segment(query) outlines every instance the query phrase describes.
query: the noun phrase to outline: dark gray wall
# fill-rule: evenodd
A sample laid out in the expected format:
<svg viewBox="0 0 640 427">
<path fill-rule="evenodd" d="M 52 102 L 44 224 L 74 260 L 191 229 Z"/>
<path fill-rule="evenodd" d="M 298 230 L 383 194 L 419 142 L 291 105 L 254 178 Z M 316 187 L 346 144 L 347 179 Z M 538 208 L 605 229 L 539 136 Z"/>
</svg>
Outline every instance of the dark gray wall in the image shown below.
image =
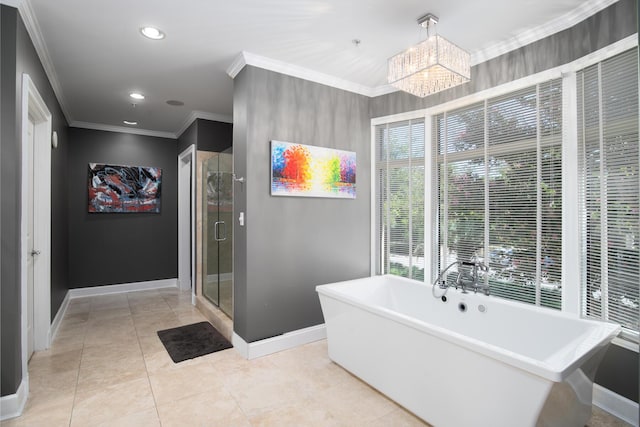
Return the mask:
<svg viewBox="0 0 640 427">
<path fill-rule="evenodd" d="M 639 373 L 639 358 L 637 352 L 628 350 L 616 345 L 611 345 L 607 351 L 606 355 L 598 369 L 595 379 L 596 383 L 625 397 L 638 403 L 639 399 L 638 381 Z"/>
<path fill-rule="evenodd" d="M 20 155 L 17 123 L 16 86 L 16 44 L 17 10 L 0 4 L 0 44 L 1 56 L 0 69 L 1 93 L 0 130 L 2 138 L 0 142 L 0 195 L 1 199 L 0 210 L 0 238 L 1 242 L 0 257 L 0 295 L 1 313 L 0 335 L 1 341 L 0 353 L 1 396 L 14 394 L 21 381 L 20 336 L 20 262 L 17 251 L 20 245 Z"/>
<path fill-rule="evenodd" d="M 637 32 L 637 0 L 621 0 L 602 11 L 568 29 L 514 51 L 472 67 L 471 82 L 466 84 L 422 99 L 406 93 L 397 92 L 371 99 L 370 112 L 372 118 L 416 110 L 433 106 L 568 63 L 631 35 Z M 638 353 L 613 345 L 607 353 L 596 378 L 597 383 L 621 395 L 638 402 L 639 377 L 638 372 Z"/>
<path fill-rule="evenodd" d="M 1 163 L 0 193 L 2 198 L 0 228 L 2 247 L 0 252 L 1 264 L 1 356 L 1 392 L 3 396 L 15 393 L 21 380 L 20 311 L 20 228 L 21 206 L 20 196 L 21 186 L 21 153 L 20 138 L 22 75 L 27 72 L 52 115 L 52 129 L 58 132 L 59 148 L 52 151 L 52 172 L 51 189 L 52 193 L 51 222 L 52 227 L 51 256 L 51 318 L 56 315 L 67 291 L 68 271 L 66 164 L 68 144 L 67 124 L 49 81 L 40 62 L 23 22 L 16 9 L 0 4 L 1 75 L 1 142 L 0 153 Z"/>
<path fill-rule="evenodd" d="M 192 145 L 197 145 L 197 120 L 192 122 L 190 126 L 179 136 L 178 141 L 178 150 L 177 150 L 179 154 Z"/>
<path fill-rule="evenodd" d="M 233 125 L 229 123 L 199 119 L 197 121 L 198 136 L 197 149 L 203 151 L 222 152 L 231 147 L 233 140 Z"/>
<path fill-rule="evenodd" d="M 177 141 L 172 139 L 84 129 L 69 128 L 70 143 L 68 164 L 69 224 L 69 286 L 75 288 L 177 278 Z M 160 214 L 142 213 L 88 213 L 88 166 L 89 162 L 122 165 L 154 166 L 162 168 L 161 209 Z"/>
<path fill-rule="evenodd" d="M 180 153 L 189 147 L 190 145 L 195 144 L 198 150 L 203 151 L 222 152 L 232 146 L 233 137 L 232 130 L 233 126 L 231 123 L 227 123 L 202 119 L 196 119 L 182 134 L 178 139 L 178 152 Z"/>
<path fill-rule="evenodd" d="M 235 184 L 234 213 L 246 212 L 246 227 L 234 226 L 235 294 L 234 331 L 248 342 L 323 323 L 315 285 L 370 275 L 370 126 L 367 97 L 253 67 L 247 65 L 234 80 L 234 168 L 237 175 L 245 177 L 245 185 Z M 279 140 L 357 152 L 357 196 L 356 200 L 294 197 L 271 197 L 270 192 L 270 140 Z"/>
</svg>

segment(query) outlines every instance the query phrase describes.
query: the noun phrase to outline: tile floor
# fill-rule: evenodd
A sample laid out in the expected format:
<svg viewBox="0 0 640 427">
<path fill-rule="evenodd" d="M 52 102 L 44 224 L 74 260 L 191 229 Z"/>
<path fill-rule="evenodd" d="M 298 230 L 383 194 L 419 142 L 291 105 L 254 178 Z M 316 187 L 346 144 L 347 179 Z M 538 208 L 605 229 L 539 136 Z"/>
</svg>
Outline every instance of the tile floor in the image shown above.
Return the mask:
<svg viewBox="0 0 640 427">
<path fill-rule="evenodd" d="M 72 300 L 50 350 L 34 354 L 29 364 L 30 396 L 23 416 L 2 422 L 2 426 L 73 426 L 328 426 L 426 426 L 423 422 L 328 360 L 325 340 L 249 361 L 231 349 L 177 364 L 172 363 L 155 331 L 205 320 L 190 303 L 190 294 L 169 289 L 76 299 Z M 589 426 L 622 426 L 627 425 L 595 407 Z"/>
</svg>

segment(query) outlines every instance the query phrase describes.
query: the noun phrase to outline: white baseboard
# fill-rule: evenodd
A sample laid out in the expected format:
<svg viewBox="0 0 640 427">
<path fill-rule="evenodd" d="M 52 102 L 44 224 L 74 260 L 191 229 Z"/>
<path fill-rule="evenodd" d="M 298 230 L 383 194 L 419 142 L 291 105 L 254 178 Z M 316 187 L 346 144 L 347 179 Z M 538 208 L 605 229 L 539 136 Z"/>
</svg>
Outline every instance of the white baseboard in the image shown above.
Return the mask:
<svg viewBox="0 0 640 427">
<path fill-rule="evenodd" d="M 623 420 L 635 427 L 639 427 L 639 404 L 631 400 L 617 394 L 597 384 L 594 384 L 593 389 L 593 404 Z"/>
<path fill-rule="evenodd" d="M 58 330 L 68 308 L 70 299 L 70 293 L 68 290 L 64 299 L 55 317 L 54 318 L 50 328 L 50 344 L 54 340 L 58 332 Z"/>
<path fill-rule="evenodd" d="M 0 397 L 0 421 L 3 421 L 20 416 L 22 413 L 26 404 L 27 398 L 29 393 L 28 378 L 23 378 L 19 387 L 16 393 L 9 395 Z"/>
<path fill-rule="evenodd" d="M 178 288 L 178 278 L 168 279 L 112 285 L 97 286 L 84 288 L 69 289 L 70 299 L 73 299 L 83 297 L 104 295 L 138 291 L 168 288 Z"/>
<path fill-rule="evenodd" d="M 232 338 L 232 343 L 238 352 L 245 358 L 249 360 L 296 347 L 326 338 L 326 328 L 324 324 L 314 326 L 286 333 L 282 335 L 266 339 L 248 343 L 234 332 Z"/>
</svg>

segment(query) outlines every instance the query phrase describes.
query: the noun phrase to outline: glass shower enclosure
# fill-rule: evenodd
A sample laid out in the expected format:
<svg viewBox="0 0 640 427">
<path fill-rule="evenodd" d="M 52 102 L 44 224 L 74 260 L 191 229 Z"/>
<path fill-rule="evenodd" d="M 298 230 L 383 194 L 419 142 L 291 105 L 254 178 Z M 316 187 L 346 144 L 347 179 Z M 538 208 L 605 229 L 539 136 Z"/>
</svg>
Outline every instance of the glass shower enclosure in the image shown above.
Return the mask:
<svg viewBox="0 0 640 427">
<path fill-rule="evenodd" d="M 211 302 L 231 318 L 233 314 L 233 264 L 232 260 L 233 252 L 233 176 L 232 172 L 233 160 L 232 154 L 226 153 L 218 153 L 203 163 L 203 214 L 202 277 L 202 294 Z"/>
</svg>

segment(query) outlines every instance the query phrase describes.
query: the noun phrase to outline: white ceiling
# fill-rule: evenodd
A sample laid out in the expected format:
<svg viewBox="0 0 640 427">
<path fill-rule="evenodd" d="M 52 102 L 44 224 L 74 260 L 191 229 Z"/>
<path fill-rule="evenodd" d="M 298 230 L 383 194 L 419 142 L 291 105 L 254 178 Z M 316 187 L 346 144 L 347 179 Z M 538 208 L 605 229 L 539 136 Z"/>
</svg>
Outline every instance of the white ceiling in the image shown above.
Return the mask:
<svg viewBox="0 0 640 427">
<path fill-rule="evenodd" d="M 71 126 L 122 127 L 125 119 L 138 120 L 138 128 L 167 136 L 178 135 L 195 116 L 231 122 L 233 107 L 233 79 L 226 72 L 243 51 L 245 62 L 280 70 L 292 69 L 292 73 L 368 95 L 390 92 L 386 80 L 386 59 L 424 38 L 426 34 L 416 23 L 417 18 L 429 11 L 440 17 L 437 32 L 471 52 L 473 62 L 477 63 L 571 26 L 617 0 L 429 0 L 237 0 L 233 1 L 203 0 L 21 0 L 19 8 Z M 158 26 L 168 35 L 161 41 L 148 40 L 140 35 L 139 28 L 146 25 Z M 135 90 L 146 94 L 146 99 L 133 108 L 127 93 Z M 166 100 L 180 100 L 186 104 L 181 107 L 168 106 Z M 351 42 L 360 39 L 359 47 Z"/>
</svg>

